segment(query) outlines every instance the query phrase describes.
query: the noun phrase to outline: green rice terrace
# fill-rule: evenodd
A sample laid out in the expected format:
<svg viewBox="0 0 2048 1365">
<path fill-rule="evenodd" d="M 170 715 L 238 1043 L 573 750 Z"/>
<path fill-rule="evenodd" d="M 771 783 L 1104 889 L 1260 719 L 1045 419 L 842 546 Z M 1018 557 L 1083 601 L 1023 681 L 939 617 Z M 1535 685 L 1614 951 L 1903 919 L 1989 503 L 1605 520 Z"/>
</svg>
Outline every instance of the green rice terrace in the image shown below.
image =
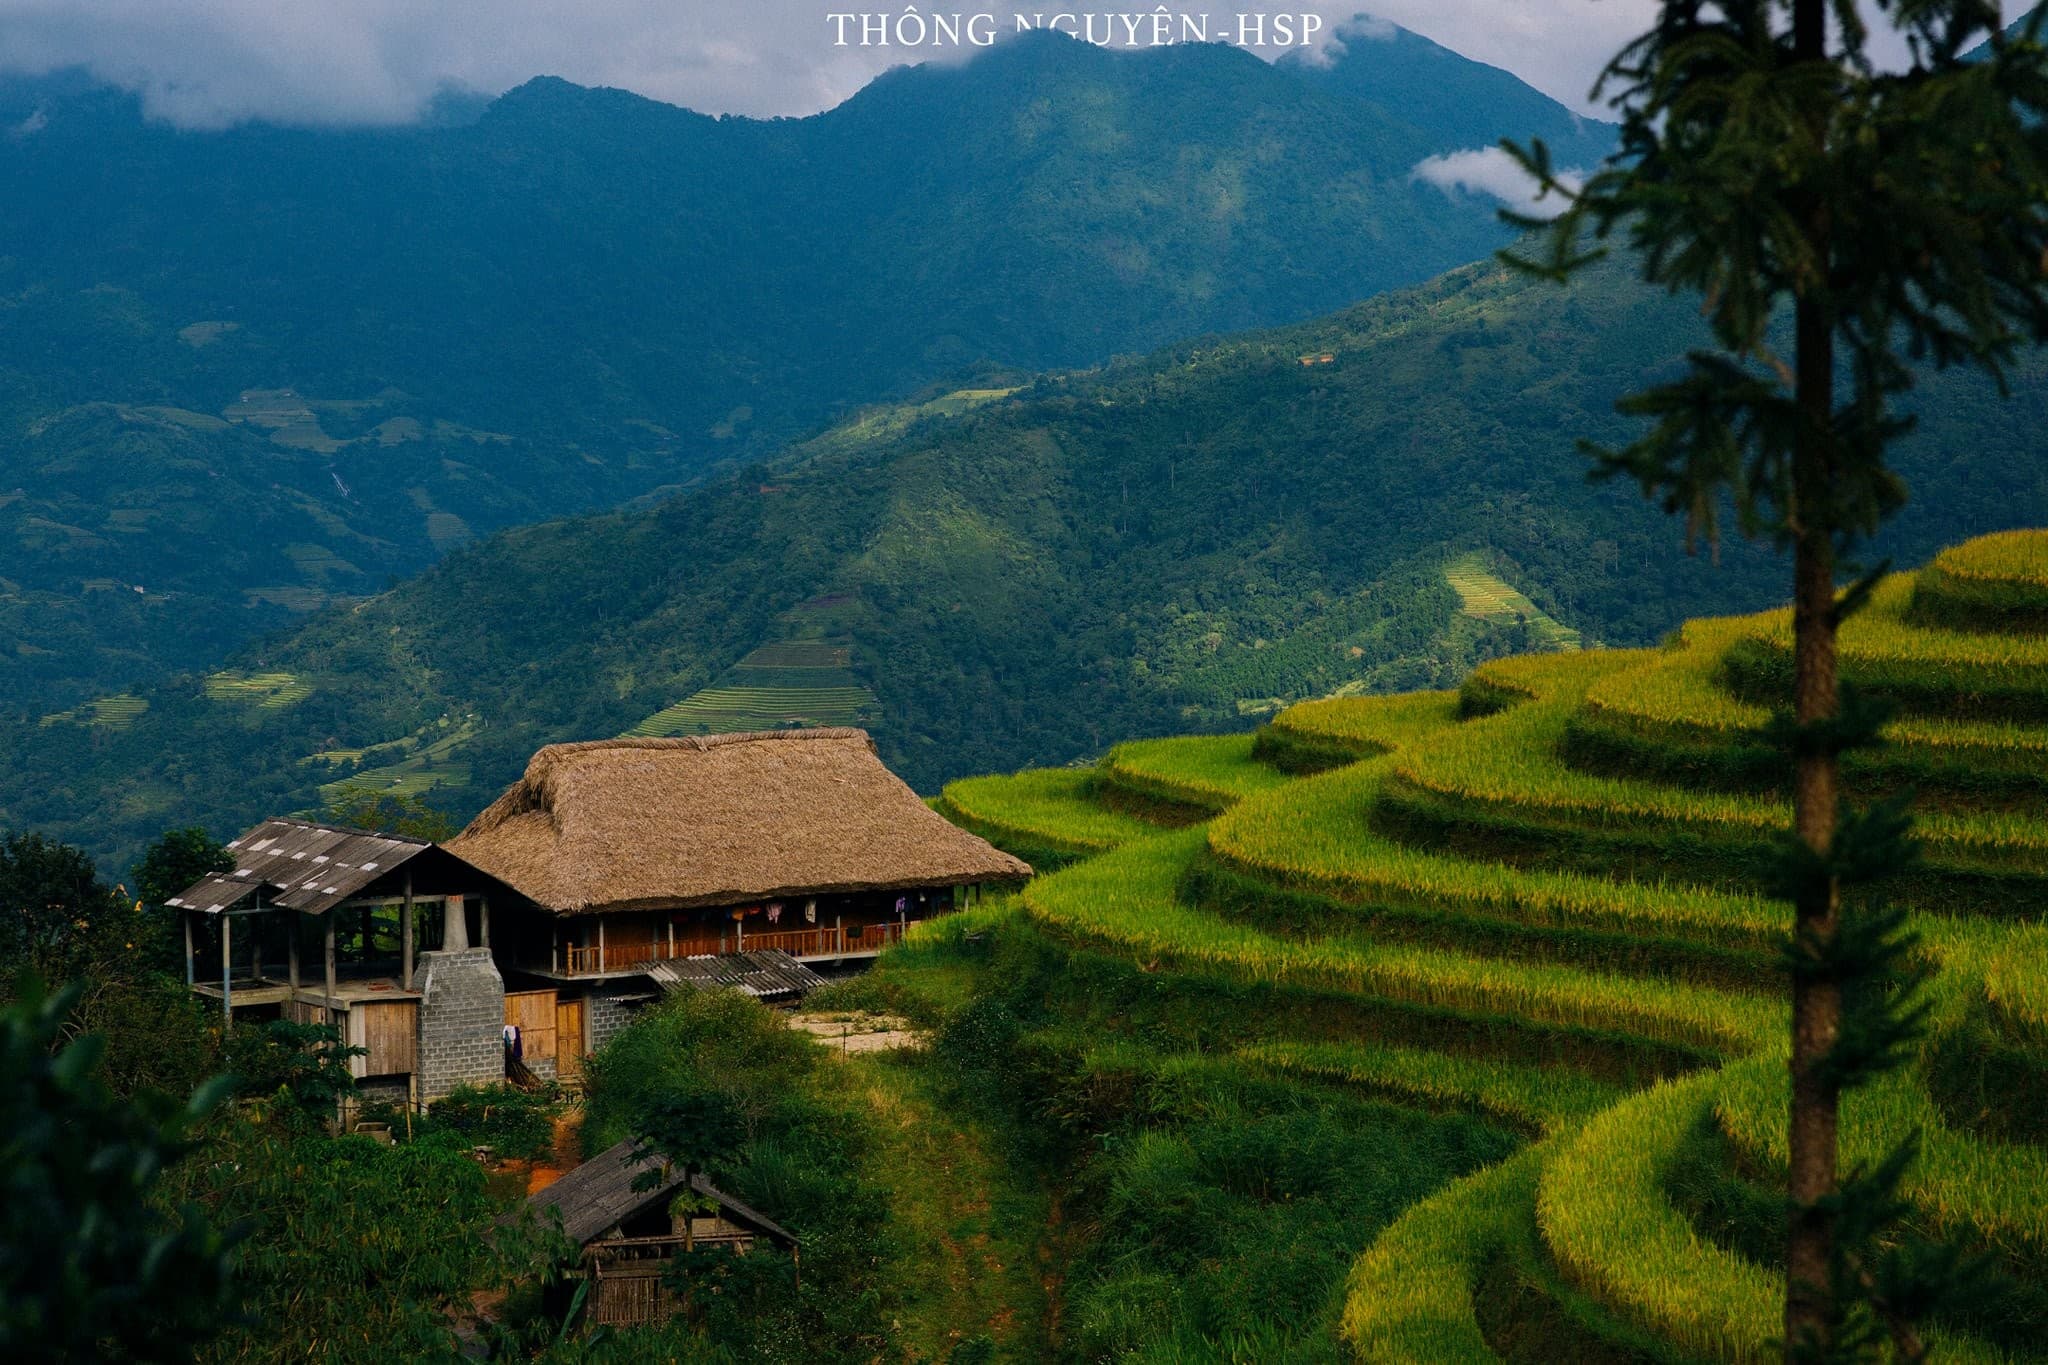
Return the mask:
<svg viewBox="0 0 2048 1365">
<path fill-rule="evenodd" d="M 807 726 L 853 726 L 870 719 L 876 698 L 850 669 L 851 646 L 828 640 L 784 640 L 755 649 L 711 685 L 654 714 L 625 733 L 635 737 L 660 737 L 741 732 Z"/>
<path fill-rule="evenodd" d="M 1566 626 L 1536 606 L 1527 596 L 1490 571 L 1480 555 L 1464 556 L 1445 567 L 1445 579 L 1459 595 L 1463 614 L 1495 625 L 1526 625 L 1536 647 L 1570 652 L 1582 648 L 1581 632 Z"/>
<path fill-rule="evenodd" d="M 127 728 L 148 709 L 148 700 L 130 693 L 97 698 L 72 708 L 43 716 L 40 721 L 41 726 L 68 724 L 119 730 Z"/>
<path fill-rule="evenodd" d="M 1056 1191 L 1043 1258 L 1063 1264 L 1044 1329 L 1050 1349 L 1075 1360 L 1763 1361 L 1781 1327 L 1788 1009 L 1778 956 L 1790 909 L 1762 895 L 1771 841 L 1790 821 L 1762 732 L 1788 665 L 1789 615 L 1694 621 L 1658 650 L 1532 654 L 1486 663 L 1456 692 L 1341 698 L 1292 706 L 1257 734 L 1125 743 L 1094 766 L 954 781 L 936 804 L 946 815 L 1041 866 L 1020 894 L 925 926 L 856 987 L 922 1023 L 959 1102 L 1010 1133 L 1017 1160 Z M 2048 1360 L 2048 591 L 2048 531 L 1977 541 L 1886 583 L 1841 638 L 1844 676 L 1897 704 L 1886 742 L 1850 768 L 1854 799 L 1913 787 L 1923 857 L 1891 892 L 1913 910 L 1932 1014 L 1914 1062 L 1845 1100 L 1843 1170 L 1872 1161 L 1917 1130 L 1921 1149 L 1901 1188 L 1915 1224 L 1986 1253 L 2016 1286 L 1997 1306 L 1921 1324 L 1941 1359 Z"/>
</svg>

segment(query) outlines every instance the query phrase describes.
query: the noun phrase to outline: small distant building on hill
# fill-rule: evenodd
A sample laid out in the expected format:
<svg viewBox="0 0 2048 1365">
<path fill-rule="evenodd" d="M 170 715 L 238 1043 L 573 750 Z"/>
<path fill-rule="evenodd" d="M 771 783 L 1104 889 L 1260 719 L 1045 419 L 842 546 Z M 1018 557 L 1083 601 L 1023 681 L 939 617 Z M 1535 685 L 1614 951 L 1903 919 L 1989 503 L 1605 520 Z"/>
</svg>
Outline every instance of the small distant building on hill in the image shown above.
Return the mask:
<svg viewBox="0 0 2048 1365">
<path fill-rule="evenodd" d="M 665 1320 L 677 1307 L 676 1297 L 663 1281 L 678 1252 L 720 1250 L 743 1256 L 764 1242 L 786 1250 L 800 1273 L 800 1243 L 793 1234 L 712 1184 L 701 1172 L 688 1172 L 627 1139 L 596 1156 L 529 1197 L 527 1205 L 543 1222 L 559 1217 L 562 1231 L 583 1250 L 573 1274 L 589 1281 L 588 1322 L 598 1325 L 634 1325 Z"/>
<path fill-rule="evenodd" d="M 167 903 L 184 920 L 187 983 L 232 1015 L 332 1023 L 369 1054 L 353 1062 L 365 1090 L 430 1102 L 457 1085 L 503 1079 L 514 1051 L 525 1073 L 568 1082 L 636 1007 L 674 989 L 733 988 L 782 1004 L 822 982 L 815 969 L 871 959 L 914 923 L 959 907 L 986 885 L 1027 879 L 1030 867 L 940 817 L 883 765 L 863 730 L 815 729 L 668 739 L 633 738 L 547 746 L 534 755 L 521 779 L 446 845 L 292 820 L 269 820 L 229 844 L 238 866 L 202 880 Z"/>
</svg>

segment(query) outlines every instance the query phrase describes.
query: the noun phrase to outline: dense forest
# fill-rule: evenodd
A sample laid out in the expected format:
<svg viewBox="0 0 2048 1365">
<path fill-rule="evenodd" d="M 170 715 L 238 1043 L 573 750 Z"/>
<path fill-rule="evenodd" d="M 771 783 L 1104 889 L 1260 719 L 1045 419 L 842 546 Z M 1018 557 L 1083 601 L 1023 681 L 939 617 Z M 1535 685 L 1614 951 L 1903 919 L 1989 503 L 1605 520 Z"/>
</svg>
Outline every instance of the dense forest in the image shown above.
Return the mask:
<svg viewBox="0 0 2048 1365">
<path fill-rule="evenodd" d="M 1474 660 L 1528 645 L 1528 630 L 1464 617 L 1443 572 L 1452 557 L 1473 554 L 1588 643 L 1651 643 L 1689 613 L 1761 606 L 1781 594 L 1781 571 L 1768 549 L 1730 545 L 1718 559 L 1674 554 L 1663 516 L 1628 487 L 1588 484 L 1571 438 L 1623 430 L 1611 403 L 1685 346 L 1696 323 L 1684 306 L 1644 292 L 1617 266 L 1560 290 L 1479 265 L 1308 325 L 1180 345 L 1094 373 L 1046 377 L 1014 392 L 869 413 L 764 465 L 738 471 L 656 506 L 510 531 L 460 550 L 422 578 L 241 653 L 226 676 L 186 676 L 135 695 L 121 711 L 17 727 L 0 759 L 0 822 L 41 828 L 120 859 L 165 825 L 195 820 L 228 832 L 264 814 L 321 807 L 323 786 L 382 771 L 463 817 L 493 796 L 542 742 L 620 733 L 712 682 L 757 646 L 788 639 L 838 640 L 879 708 L 873 728 L 887 761 L 924 791 L 955 775 L 1083 758 L 1126 736 L 1245 727 L 1278 702 L 1332 692 L 1450 684 Z M 1915 499 L 1883 544 L 1907 563 L 1966 533 L 2048 519 L 2048 473 L 2033 456 L 2048 399 L 2031 360 L 2010 402 L 1979 381 L 1934 380 L 1918 396 L 1921 427 L 1901 456 Z"/>
</svg>

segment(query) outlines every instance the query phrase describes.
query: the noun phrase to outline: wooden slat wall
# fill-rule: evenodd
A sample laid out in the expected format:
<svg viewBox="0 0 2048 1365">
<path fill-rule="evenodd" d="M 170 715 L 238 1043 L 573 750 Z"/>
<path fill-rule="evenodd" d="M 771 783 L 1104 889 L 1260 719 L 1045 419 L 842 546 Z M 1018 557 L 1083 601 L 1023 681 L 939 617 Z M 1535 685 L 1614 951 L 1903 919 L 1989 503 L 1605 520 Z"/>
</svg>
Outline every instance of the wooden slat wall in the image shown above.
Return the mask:
<svg viewBox="0 0 2048 1365">
<path fill-rule="evenodd" d="M 356 1060 L 363 1068 L 359 1075 L 387 1075 L 411 1073 L 417 1069 L 417 1006 L 410 1001 L 355 1004 L 349 1012 L 351 1041 L 370 1049 L 367 1056 Z"/>
<path fill-rule="evenodd" d="M 520 1028 L 523 1059 L 529 1062 L 539 1058 L 553 1059 L 556 1055 L 556 993 L 553 989 L 522 992 L 509 992 L 505 995 L 504 1018 L 506 1024 Z"/>
</svg>

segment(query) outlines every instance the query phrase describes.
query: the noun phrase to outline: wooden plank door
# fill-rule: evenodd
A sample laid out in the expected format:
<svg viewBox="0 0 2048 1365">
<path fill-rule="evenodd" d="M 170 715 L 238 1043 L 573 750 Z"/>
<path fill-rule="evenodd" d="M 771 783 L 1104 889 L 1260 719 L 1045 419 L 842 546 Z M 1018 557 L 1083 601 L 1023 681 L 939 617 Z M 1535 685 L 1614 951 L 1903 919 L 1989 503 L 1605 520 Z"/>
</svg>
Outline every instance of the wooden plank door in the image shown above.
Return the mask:
<svg viewBox="0 0 2048 1365">
<path fill-rule="evenodd" d="M 585 1002 L 581 999 L 557 1000 L 555 1038 L 557 1078 L 564 1082 L 580 1079 L 585 1055 Z"/>
<path fill-rule="evenodd" d="M 551 990 L 508 992 L 505 997 L 505 1023 L 520 1028 L 522 1058 L 529 1066 L 543 1060 L 552 1062 L 556 1056 L 557 1010 L 556 992 Z"/>
</svg>

